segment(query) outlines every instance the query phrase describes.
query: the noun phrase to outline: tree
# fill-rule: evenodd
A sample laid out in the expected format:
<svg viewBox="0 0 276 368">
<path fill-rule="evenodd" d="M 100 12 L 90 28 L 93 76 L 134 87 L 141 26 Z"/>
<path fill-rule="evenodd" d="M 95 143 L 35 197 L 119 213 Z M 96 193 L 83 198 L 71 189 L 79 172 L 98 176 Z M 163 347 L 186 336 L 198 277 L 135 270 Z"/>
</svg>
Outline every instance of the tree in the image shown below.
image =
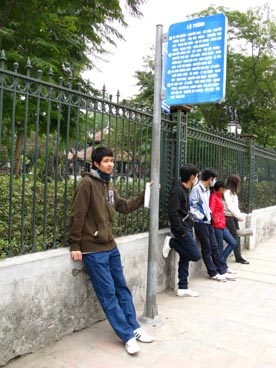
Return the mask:
<svg viewBox="0 0 276 368">
<path fill-rule="evenodd" d="M 275 146 L 276 132 L 276 53 L 276 31 L 275 18 L 270 8 L 266 5 L 258 8 L 248 10 L 244 13 L 237 11 L 230 11 L 222 7 L 211 7 L 199 13 L 190 15 L 190 19 L 224 12 L 228 19 L 228 38 L 226 96 L 225 102 L 218 104 L 205 104 L 194 106 L 189 116 L 189 121 L 203 121 L 209 128 L 224 129 L 231 118 L 232 112 L 236 110 L 244 133 L 254 133 L 258 135 L 257 141 L 264 146 Z M 144 71 L 136 72 L 137 83 L 140 87 L 140 92 L 135 99 L 146 103 L 153 101 L 153 85 L 148 82 L 153 79 L 154 70 L 153 55 L 145 59 L 147 63 Z"/>
<path fill-rule="evenodd" d="M 220 12 L 225 13 L 228 18 L 229 27 L 228 32 L 227 78 L 226 89 L 226 98 L 224 103 L 215 107 L 219 109 L 219 121 L 216 120 L 213 112 L 212 121 L 208 123 L 224 129 L 231 118 L 231 112 L 236 110 L 238 111 L 239 121 L 245 133 L 256 133 L 258 136 L 257 141 L 264 146 L 275 146 L 276 110 L 276 91 L 275 87 L 276 77 L 276 68 L 275 64 L 276 58 L 275 48 L 276 44 L 276 33 L 275 18 L 272 11 L 267 4 L 262 7 L 252 8 L 243 13 L 236 11 L 229 11 L 221 7 L 215 8 L 211 7 L 204 11 L 197 14 L 193 14 L 192 17 L 197 17 L 214 14 Z M 201 106 L 200 109 L 205 117 L 205 106 Z"/>
<path fill-rule="evenodd" d="M 0 5 L 0 49 L 6 49 L 7 64 L 9 70 L 14 62 L 18 63 L 17 71 L 25 74 L 26 61 L 29 56 L 31 61 L 28 65 L 27 71 L 32 67 L 36 70 L 42 70 L 41 78 L 48 78 L 49 70 L 52 82 L 63 76 L 67 80 L 69 76 L 72 83 L 79 83 L 84 87 L 84 82 L 81 77 L 81 72 L 94 66 L 96 57 L 105 53 L 109 44 L 115 44 L 117 39 L 122 39 L 123 35 L 117 30 L 116 26 L 126 26 L 123 3 L 118 0 L 88 0 L 46 0 L 42 1 L 38 0 L 1 0 Z M 21 117 L 19 112 L 16 120 L 15 167 L 15 175 L 19 175 L 21 171 L 20 159 L 23 145 L 24 109 Z M 140 7 L 146 0 L 125 0 L 124 4 L 132 16 L 141 17 Z M 4 113 L 3 125 L 6 121 L 6 129 L 9 130 L 11 113 L 7 107 Z M 34 131 L 35 120 L 30 117 L 28 121 L 28 132 Z M 40 122 L 41 132 L 46 131 L 45 120 L 41 117 Z M 55 117 L 55 112 L 51 110 L 51 122 Z M 6 106 L 12 105 L 7 102 Z"/>
<path fill-rule="evenodd" d="M 152 108 L 153 104 L 154 90 L 154 59 L 153 55 L 147 55 L 149 56 L 144 57 L 143 59 L 144 65 L 143 63 L 144 70 L 140 71 L 135 71 L 135 76 L 137 80 L 137 86 L 139 86 L 140 93 L 133 99 L 133 102 L 148 106 L 150 108 Z M 152 46 L 151 51 L 152 54 L 153 54 L 154 49 Z"/>
<path fill-rule="evenodd" d="M 48 71 L 50 64 L 59 76 L 71 70 L 77 78 L 83 69 L 93 67 L 93 62 L 90 57 L 103 54 L 106 50 L 108 44 L 115 44 L 116 40 L 124 37 L 116 28 L 115 25 L 127 26 L 120 0 L 88 0 L 66 0 L 23 0 L 19 1 L 11 0 L 2 0 L 0 4 L 0 49 L 5 49 L 9 60 L 25 63 L 27 56 L 31 58 L 33 64 L 36 68 Z M 131 15 L 141 17 L 140 5 L 146 0 L 125 0 L 125 4 Z"/>
</svg>

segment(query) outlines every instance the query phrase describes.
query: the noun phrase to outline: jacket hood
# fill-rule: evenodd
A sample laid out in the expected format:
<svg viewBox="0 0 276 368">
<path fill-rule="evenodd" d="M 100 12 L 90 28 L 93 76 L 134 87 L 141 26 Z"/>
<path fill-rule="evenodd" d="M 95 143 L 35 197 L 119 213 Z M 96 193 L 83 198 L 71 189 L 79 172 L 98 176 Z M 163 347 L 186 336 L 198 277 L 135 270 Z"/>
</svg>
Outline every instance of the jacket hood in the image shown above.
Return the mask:
<svg viewBox="0 0 276 368">
<path fill-rule="evenodd" d="M 223 196 L 223 194 L 218 192 L 214 190 L 213 194 L 220 198 L 224 197 Z"/>
<path fill-rule="evenodd" d="M 180 182 L 182 181 L 178 181 L 177 180 L 176 185 L 183 189 L 187 192 L 188 192 L 191 190 L 187 188 Z"/>
<path fill-rule="evenodd" d="M 101 181 L 103 181 L 100 176 L 98 172 L 96 170 L 92 169 L 91 172 L 87 172 L 83 174 L 82 173 L 82 177 L 88 176 L 92 177 Z"/>
</svg>

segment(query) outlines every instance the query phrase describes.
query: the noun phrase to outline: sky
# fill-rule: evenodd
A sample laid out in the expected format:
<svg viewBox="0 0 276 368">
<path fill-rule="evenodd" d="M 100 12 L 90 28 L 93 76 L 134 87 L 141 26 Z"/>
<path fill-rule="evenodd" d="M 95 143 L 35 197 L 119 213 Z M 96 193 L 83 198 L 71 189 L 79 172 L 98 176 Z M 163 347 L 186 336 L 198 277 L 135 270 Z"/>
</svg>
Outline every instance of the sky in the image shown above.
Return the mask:
<svg viewBox="0 0 276 368">
<path fill-rule="evenodd" d="M 96 89 L 101 90 L 104 84 L 106 86 L 107 92 L 115 96 L 119 89 L 121 99 L 132 97 L 139 93 L 139 87 L 136 86 L 135 71 L 139 70 L 143 70 L 143 56 L 152 55 L 150 48 L 155 45 L 156 27 L 157 23 L 163 25 L 163 33 L 167 32 L 171 24 L 187 21 L 187 15 L 195 13 L 208 8 L 211 5 L 227 7 L 231 10 L 238 10 L 244 12 L 250 7 L 254 8 L 264 4 L 269 4 L 274 10 L 273 0 L 188 0 L 147 0 L 147 3 L 141 6 L 141 10 L 144 16 L 140 19 L 127 17 L 128 28 L 122 30 L 125 41 L 117 41 L 117 47 L 108 47 L 109 54 L 105 56 L 106 61 L 97 61 L 97 69 L 85 72 L 83 75 L 85 79 L 89 79 Z"/>
</svg>

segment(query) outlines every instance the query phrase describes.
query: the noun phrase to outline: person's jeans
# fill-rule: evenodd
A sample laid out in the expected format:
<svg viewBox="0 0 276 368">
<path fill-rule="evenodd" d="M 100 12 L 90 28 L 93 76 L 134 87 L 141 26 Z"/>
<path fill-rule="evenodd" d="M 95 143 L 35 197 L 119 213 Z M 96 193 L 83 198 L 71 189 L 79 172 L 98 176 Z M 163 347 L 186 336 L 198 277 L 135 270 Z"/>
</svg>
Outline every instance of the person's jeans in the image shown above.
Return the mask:
<svg viewBox="0 0 276 368">
<path fill-rule="evenodd" d="M 237 231 L 239 228 L 238 220 L 234 217 L 228 216 L 226 216 L 226 225 L 230 233 L 236 241 L 237 243 L 237 245 L 234 250 L 235 260 L 238 261 L 242 260 L 241 250 L 240 239 L 238 236 Z"/>
<path fill-rule="evenodd" d="M 109 251 L 91 253 L 83 255 L 83 259 L 96 294 L 107 318 L 117 335 L 125 342 L 134 337 L 134 330 L 140 327 L 136 318 L 136 314 L 131 293 L 126 283 L 123 273 L 120 255 L 118 248 L 116 247 Z"/>
<path fill-rule="evenodd" d="M 217 273 L 222 274 L 226 273 L 227 269 L 226 263 L 222 261 L 221 255 L 218 246 L 213 226 L 205 223 L 195 222 L 194 227 L 195 225 L 195 232 L 198 239 L 201 245 L 201 251 L 203 260 L 205 265 L 207 269 L 208 275 L 211 277 L 215 276 Z"/>
<path fill-rule="evenodd" d="M 226 228 L 223 229 L 215 228 L 215 233 L 218 244 L 219 249 L 222 257 L 222 261 L 225 262 L 230 254 L 235 248 L 237 246 L 237 242 Z M 224 250 L 224 240 L 227 244 L 227 245 Z"/>
<path fill-rule="evenodd" d="M 179 253 L 180 258 L 179 261 L 178 270 L 179 284 L 178 282 L 179 289 L 187 289 L 188 287 L 189 265 L 189 261 L 194 261 L 194 262 L 198 261 L 201 257 L 199 250 L 196 244 L 194 239 L 192 229 L 191 231 L 187 231 L 184 237 L 180 236 L 176 236 L 170 239 L 170 247 Z"/>
</svg>

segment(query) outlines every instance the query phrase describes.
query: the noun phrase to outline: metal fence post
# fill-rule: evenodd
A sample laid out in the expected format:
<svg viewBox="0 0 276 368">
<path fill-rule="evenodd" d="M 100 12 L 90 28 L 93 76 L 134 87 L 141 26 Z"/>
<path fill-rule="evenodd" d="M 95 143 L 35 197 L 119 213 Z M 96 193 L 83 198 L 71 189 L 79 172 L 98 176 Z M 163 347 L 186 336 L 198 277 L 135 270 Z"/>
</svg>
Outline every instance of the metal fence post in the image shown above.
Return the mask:
<svg viewBox="0 0 276 368">
<path fill-rule="evenodd" d="M 258 135 L 252 134 L 243 134 L 240 136 L 246 140 L 245 168 L 245 173 L 247 177 L 248 183 L 248 188 L 247 199 L 246 208 L 248 213 L 251 213 L 253 209 L 254 186 L 255 168 L 255 143 L 257 136 Z"/>
<path fill-rule="evenodd" d="M 186 162 L 187 156 L 187 137 L 188 133 L 187 116 L 181 108 L 178 108 L 176 112 L 175 114 L 174 112 L 174 119 L 176 122 L 176 140 L 175 161 L 175 179 L 179 178 L 180 167 Z"/>
</svg>

